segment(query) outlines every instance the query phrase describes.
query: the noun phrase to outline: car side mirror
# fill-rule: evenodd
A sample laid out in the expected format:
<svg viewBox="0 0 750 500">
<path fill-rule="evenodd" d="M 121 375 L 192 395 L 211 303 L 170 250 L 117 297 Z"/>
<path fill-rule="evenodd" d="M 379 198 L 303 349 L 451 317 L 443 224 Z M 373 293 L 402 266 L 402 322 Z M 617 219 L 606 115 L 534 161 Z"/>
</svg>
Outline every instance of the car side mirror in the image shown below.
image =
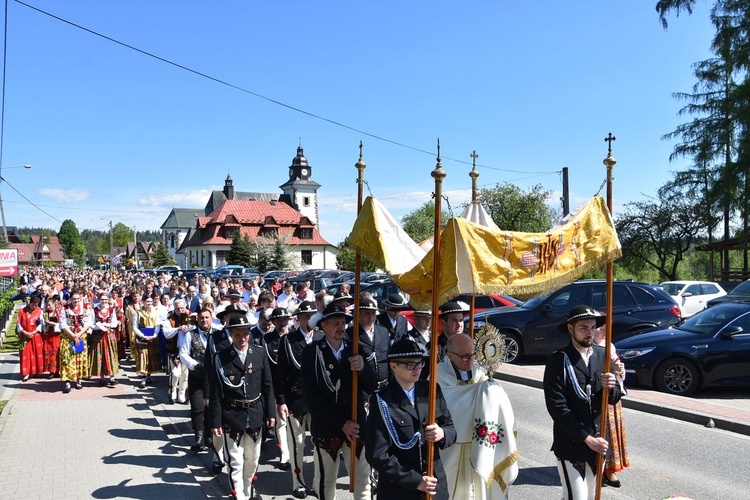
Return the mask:
<svg viewBox="0 0 750 500">
<path fill-rule="evenodd" d="M 686 292 L 682 294 L 682 297 L 687 298 L 692 296 L 694 295 L 690 292 Z"/>
<path fill-rule="evenodd" d="M 546 314 L 548 314 L 552 312 L 553 308 L 551 304 L 547 303 L 545 303 L 542 307 L 542 311 Z"/>
<path fill-rule="evenodd" d="M 733 336 L 738 334 L 743 333 L 743 328 L 737 325 L 730 326 L 721 332 L 721 337 L 724 340 L 731 340 Z"/>
</svg>

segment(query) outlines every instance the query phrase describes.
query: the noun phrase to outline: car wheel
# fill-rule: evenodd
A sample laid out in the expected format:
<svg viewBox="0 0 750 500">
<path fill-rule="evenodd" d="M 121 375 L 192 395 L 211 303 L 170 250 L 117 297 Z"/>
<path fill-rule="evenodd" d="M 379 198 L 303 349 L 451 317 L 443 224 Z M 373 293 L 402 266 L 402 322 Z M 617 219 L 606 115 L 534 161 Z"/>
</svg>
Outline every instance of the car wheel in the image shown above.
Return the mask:
<svg viewBox="0 0 750 500">
<path fill-rule="evenodd" d="M 681 358 L 671 358 L 660 364 L 656 371 L 655 378 L 655 387 L 660 391 L 683 396 L 691 395 L 697 390 L 699 383 L 699 374 L 698 370 L 692 362 Z"/>
<path fill-rule="evenodd" d="M 503 332 L 505 345 L 505 355 L 504 362 L 510 364 L 517 362 L 521 355 L 522 350 L 519 337 L 516 334 Z"/>
</svg>

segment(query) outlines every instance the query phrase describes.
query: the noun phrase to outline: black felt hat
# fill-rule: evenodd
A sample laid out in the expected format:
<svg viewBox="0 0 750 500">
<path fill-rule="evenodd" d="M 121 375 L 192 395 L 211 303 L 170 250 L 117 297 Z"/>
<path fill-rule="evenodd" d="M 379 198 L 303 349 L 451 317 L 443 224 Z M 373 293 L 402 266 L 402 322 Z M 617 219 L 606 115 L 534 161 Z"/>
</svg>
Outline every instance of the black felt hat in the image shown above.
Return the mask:
<svg viewBox="0 0 750 500">
<path fill-rule="evenodd" d="M 567 325 L 572 324 L 578 321 L 592 319 L 596 320 L 596 329 L 604 325 L 606 321 L 606 316 L 599 314 L 597 311 L 590 307 L 585 305 L 574 306 L 569 313 L 565 321 L 558 325 L 558 331 L 564 333 L 568 333 Z"/>
<path fill-rule="evenodd" d="M 465 303 L 461 301 L 450 301 L 443 304 L 440 308 L 440 314 L 439 314 L 441 318 L 449 314 L 456 313 L 468 314 L 470 311 L 470 307 Z"/>
<path fill-rule="evenodd" d="M 427 352 L 417 343 L 407 337 L 404 337 L 395 342 L 390 346 L 387 357 L 387 360 L 417 358 L 425 358 L 429 356 Z"/>
</svg>

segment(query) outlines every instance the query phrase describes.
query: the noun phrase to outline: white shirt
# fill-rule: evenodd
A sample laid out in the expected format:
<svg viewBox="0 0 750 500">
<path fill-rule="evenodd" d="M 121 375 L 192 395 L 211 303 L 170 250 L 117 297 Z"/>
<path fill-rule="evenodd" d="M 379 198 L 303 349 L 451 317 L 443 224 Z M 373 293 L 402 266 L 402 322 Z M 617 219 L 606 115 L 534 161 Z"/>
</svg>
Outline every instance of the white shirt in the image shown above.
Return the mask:
<svg viewBox="0 0 750 500">
<path fill-rule="evenodd" d="M 334 349 L 328 341 L 326 338 L 327 345 L 328 344 L 337 360 L 341 360 L 342 353 L 344 349 L 344 342 L 342 342 L 340 347 L 338 350 Z"/>
</svg>

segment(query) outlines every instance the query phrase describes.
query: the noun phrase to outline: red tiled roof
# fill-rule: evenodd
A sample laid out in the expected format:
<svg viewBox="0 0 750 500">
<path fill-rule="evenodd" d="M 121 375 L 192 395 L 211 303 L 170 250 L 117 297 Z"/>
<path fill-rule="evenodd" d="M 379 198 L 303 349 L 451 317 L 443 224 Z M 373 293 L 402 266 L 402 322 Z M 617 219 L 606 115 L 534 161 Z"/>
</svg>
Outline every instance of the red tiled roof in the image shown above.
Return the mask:
<svg viewBox="0 0 750 500">
<path fill-rule="evenodd" d="M 183 243 L 182 247 L 202 245 L 231 245 L 233 239 L 225 237 L 221 227 L 226 226 L 225 220 L 237 221 L 241 225 L 240 234 L 249 237 L 251 241 L 256 239 L 264 227 L 277 230 L 278 236 L 285 239 L 291 245 L 331 245 L 320 234 L 308 218 L 286 203 L 255 200 L 228 200 L 208 216 L 198 218 L 197 229 L 187 242 Z M 299 238 L 298 227 L 304 227 L 312 230 L 312 238 L 306 239 Z"/>
</svg>

